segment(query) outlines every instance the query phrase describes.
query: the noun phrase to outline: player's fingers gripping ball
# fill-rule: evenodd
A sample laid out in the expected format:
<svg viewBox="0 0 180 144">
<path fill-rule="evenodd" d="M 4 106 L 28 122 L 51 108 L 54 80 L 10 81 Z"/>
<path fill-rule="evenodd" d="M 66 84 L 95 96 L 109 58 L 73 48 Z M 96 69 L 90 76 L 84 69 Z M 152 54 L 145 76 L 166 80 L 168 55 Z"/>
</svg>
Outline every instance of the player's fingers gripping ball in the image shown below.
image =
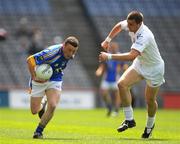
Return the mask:
<svg viewBox="0 0 180 144">
<path fill-rule="evenodd" d="M 45 80 L 49 80 L 51 77 L 53 73 L 53 71 L 52 67 L 48 64 L 40 64 L 42 65 L 37 65 L 35 69 L 36 76 L 38 79 Z"/>
</svg>

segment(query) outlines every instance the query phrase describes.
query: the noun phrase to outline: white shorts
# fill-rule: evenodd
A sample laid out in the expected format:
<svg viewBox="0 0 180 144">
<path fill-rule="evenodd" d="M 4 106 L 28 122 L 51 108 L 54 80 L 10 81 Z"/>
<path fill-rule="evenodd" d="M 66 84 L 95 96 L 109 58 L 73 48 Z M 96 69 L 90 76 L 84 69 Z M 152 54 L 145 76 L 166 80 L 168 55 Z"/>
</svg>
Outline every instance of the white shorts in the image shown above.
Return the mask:
<svg viewBox="0 0 180 144">
<path fill-rule="evenodd" d="M 110 82 L 103 80 L 101 83 L 101 89 L 110 90 L 117 90 L 118 89 L 117 82 Z"/>
<path fill-rule="evenodd" d="M 135 70 L 141 75 L 145 78 L 147 84 L 151 87 L 157 87 L 161 85 L 165 82 L 164 77 L 164 62 L 161 63 L 157 65 L 153 66 L 146 66 L 142 64 L 137 60 L 135 60 L 131 66 L 134 70 Z"/>
<path fill-rule="evenodd" d="M 62 81 L 49 81 L 44 83 L 40 83 L 33 81 L 32 82 L 32 86 L 30 94 L 31 97 L 43 97 L 45 95 L 45 91 L 49 89 L 55 89 L 61 91 L 62 89 Z"/>
</svg>

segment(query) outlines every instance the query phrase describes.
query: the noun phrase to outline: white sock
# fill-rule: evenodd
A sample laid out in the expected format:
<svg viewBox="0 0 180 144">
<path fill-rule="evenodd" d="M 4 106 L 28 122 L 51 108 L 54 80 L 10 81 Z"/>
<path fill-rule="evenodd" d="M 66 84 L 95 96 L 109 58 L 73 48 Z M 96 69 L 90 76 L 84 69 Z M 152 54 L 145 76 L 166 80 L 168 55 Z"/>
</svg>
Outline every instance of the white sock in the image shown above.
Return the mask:
<svg viewBox="0 0 180 144">
<path fill-rule="evenodd" d="M 125 107 L 123 108 L 125 116 L 125 119 L 128 120 L 133 120 L 133 110 L 131 106 L 127 107 Z"/>
<path fill-rule="evenodd" d="M 155 116 L 153 117 L 149 117 L 148 115 L 147 120 L 146 128 L 147 127 L 148 128 L 152 128 L 154 124 L 155 120 Z"/>
<path fill-rule="evenodd" d="M 45 101 L 47 101 L 47 100 L 46 96 L 44 96 L 41 101 L 40 111 L 43 107 L 43 103 L 44 105 Z"/>
</svg>

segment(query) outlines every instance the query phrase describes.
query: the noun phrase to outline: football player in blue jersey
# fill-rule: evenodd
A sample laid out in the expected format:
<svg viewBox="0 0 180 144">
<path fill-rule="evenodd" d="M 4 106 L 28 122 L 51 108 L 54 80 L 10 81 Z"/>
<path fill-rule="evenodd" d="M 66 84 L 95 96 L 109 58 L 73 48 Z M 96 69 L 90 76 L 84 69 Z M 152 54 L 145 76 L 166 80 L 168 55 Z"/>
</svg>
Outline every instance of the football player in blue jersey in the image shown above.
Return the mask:
<svg viewBox="0 0 180 144">
<path fill-rule="evenodd" d="M 101 63 L 96 71 L 96 76 L 102 76 L 102 79 L 100 87 L 100 93 L 106 106 L 107 110 L 107 116 L 117 116 L 118 114 L 119 109 L 120 105 L 120 98 L 117 85 L 117 81 L 119 78 L 121 73 L 125 71 L 128 67 L 128 64 L 122 61 L 119 61 L 111 60 L 109 61 L 104 62 L 106 63 Z M 111 53 L 114 54 L 118 52 L 119 48 L 119 47 L 118 43 L 114 42 L 112 42 L 108 50 L 110 54 Z"/>
<path fill-rule="evenodd" d="M 61 44 L 51 46 L 35 54 L 30 56 L 27 58 L 27 62 L 30 74 L 31 74 L 30 87 L 31 88 L 30 95 L 31 96 L 30 101 L 30 105 L 32 114 L 39 114 L 40 120 L 40 121 L 34 133 L 33 138 L 43 138 L 43 131 L 46 126 L 48 123 L 52 118 L 55 110 L 60 98 L 62 82 L 63 70 L 66 66 L 69 60 L 74 58 L 75 55 L 78 49 L 79 44 L 78 39 L 72 36 L 70 36 Z M 53 73 L 50 79 L 48 80 L 39 79 L 36 77 L 35 70 L 36 65 L 40 65 L 41 64 L 48 64 L 52 67 L 53 71 Z M 48 101 L 43 103 L 43 105 L 41 105 L 42 98 L 46 95 L 47 100 Z M 46 105 L 47 103 L 47 109 L 45 109 Z"/>
</svg>

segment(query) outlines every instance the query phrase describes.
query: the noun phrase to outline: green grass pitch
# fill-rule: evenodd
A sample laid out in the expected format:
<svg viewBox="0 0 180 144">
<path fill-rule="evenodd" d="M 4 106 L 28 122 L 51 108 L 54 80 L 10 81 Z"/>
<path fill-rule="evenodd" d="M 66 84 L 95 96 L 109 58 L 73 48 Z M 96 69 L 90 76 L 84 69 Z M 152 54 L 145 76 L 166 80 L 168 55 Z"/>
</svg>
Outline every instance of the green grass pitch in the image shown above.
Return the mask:
<svg viewBox="0 0 180 144">
<path fill-rule="evenodd" d="M 180 111 L 176 110 L 158 110 L 156 117 L 156 125 L 152 136 L 150 139 L 146 140 L 140 138 L 145 126 L 146 118 L 146 113 L 145 109 L 134 109 L 134 114 L 137 126 L 122 133 L 117 133 L 116 129 L 125 117 L 121 111 L 119 117 L 111 117 L 107 118 L 105 115 L 105 109 L 83 110 L 64 110 L 60 109 L 56 111 L 54 117 L 46 128 L 44 132 L 44 139 L 39 140 L 32 139 L 32 135 L 36 127 L 39 120 L 37 115 L 33 116 L 29 110 L 6 109 L 2 108 L 0 110 L 0 144 L 180 144 Z"/>
</svg>

